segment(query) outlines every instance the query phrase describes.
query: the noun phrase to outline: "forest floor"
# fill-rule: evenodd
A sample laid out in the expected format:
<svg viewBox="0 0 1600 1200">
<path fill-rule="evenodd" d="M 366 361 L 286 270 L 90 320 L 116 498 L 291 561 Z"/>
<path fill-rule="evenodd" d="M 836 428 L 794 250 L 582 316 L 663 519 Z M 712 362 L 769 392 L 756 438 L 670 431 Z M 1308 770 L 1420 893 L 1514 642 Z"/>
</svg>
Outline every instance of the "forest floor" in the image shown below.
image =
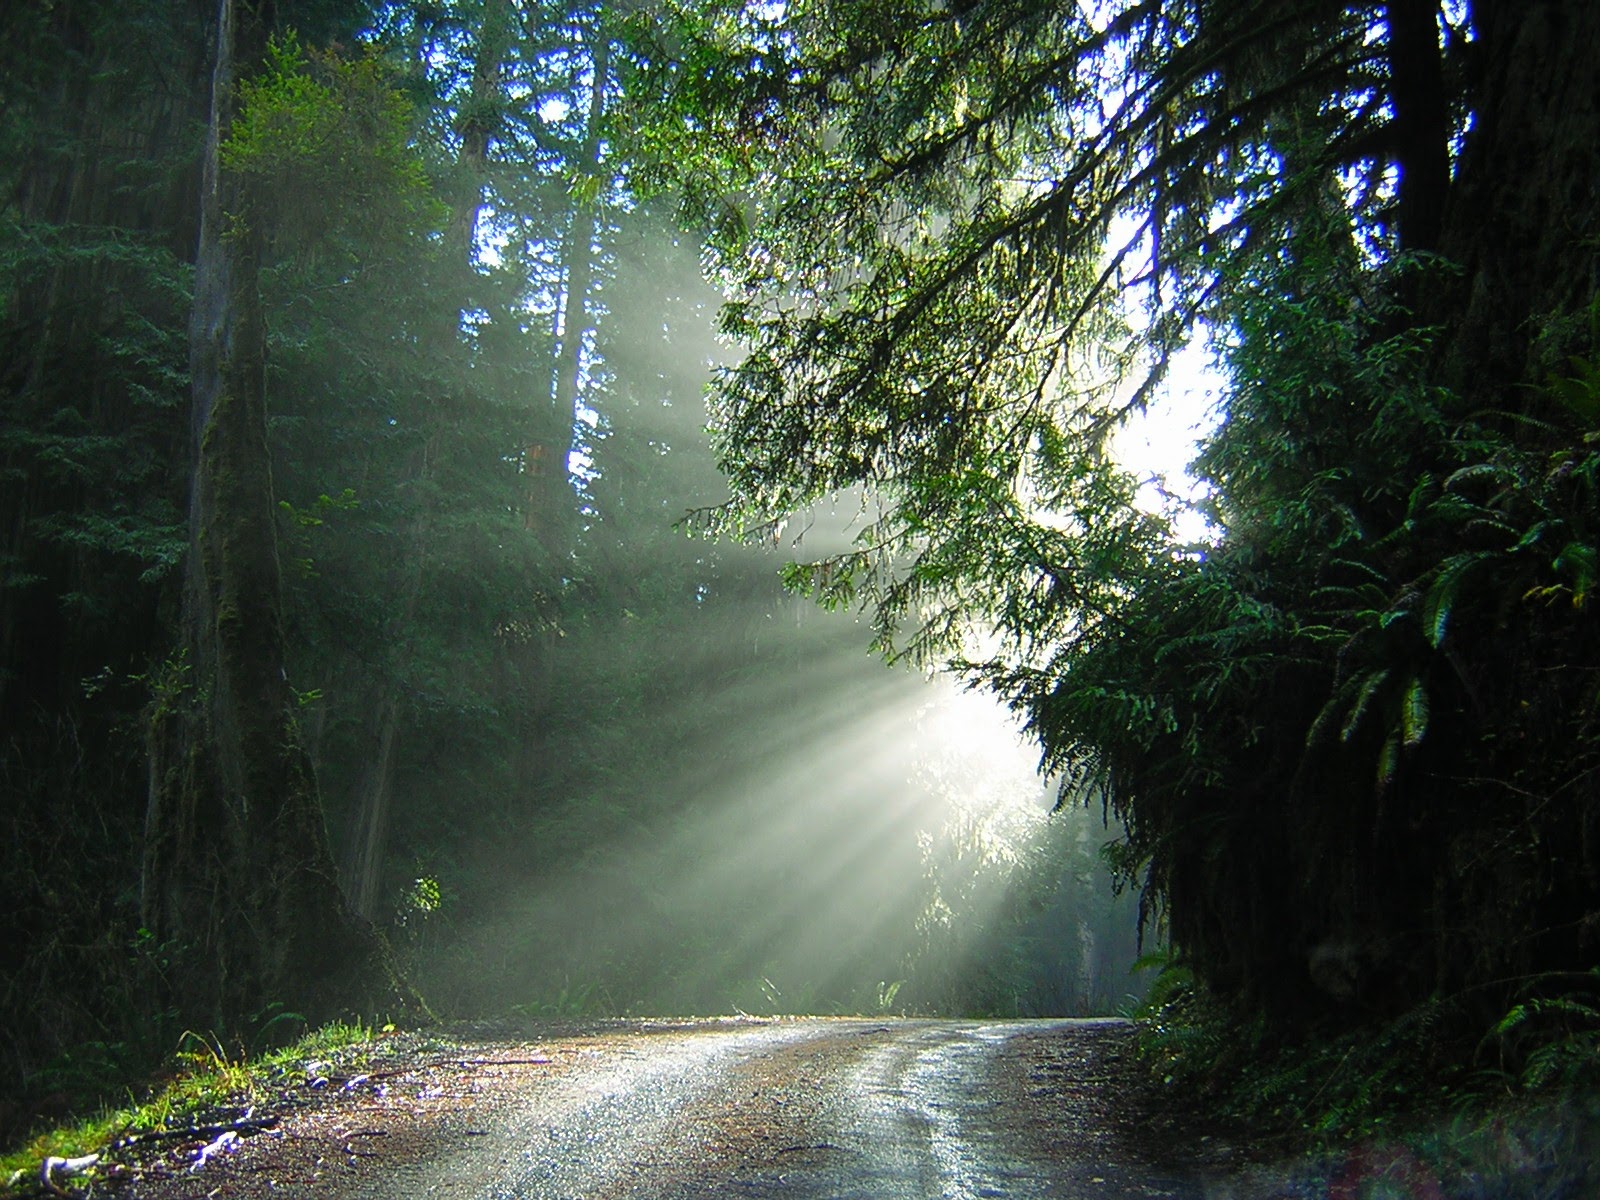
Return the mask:
<svg viewBox="0 0 1600 1200">
<path fill-rule="evenodd" d="M 1371 1195 L 1422 1200 L 1481 1193 L 1449 1188 L 1413 1154 L 1365 1147 L 1316 1160 L 1286 1156 L 1167 1098 L 1135 1055 L 1133 1027 L 1121 1021 L 977 1022 L 803 1018 L 799 1019 L 569 1023 L 510 1033 L 487 1029 L 395 1034 L 283 1069 L 280 1077 L 180 1130 L 129 1138 L 86 1176 L 52 1175 L 57 1194 L 142 1200 L 306 1198 L 372 1200 L 406 1197 L 780 1197 L 879 1200 L 997 1196 L 1107 1200 L 1355 1200 Z"/>
</svg>

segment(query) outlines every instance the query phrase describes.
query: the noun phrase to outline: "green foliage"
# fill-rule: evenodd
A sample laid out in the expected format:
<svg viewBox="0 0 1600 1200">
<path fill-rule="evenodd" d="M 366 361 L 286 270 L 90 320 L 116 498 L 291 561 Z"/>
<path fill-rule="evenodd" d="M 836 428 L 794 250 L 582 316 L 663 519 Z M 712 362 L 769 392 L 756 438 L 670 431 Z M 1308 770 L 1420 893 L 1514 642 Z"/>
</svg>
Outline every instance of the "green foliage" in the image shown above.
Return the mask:
<svg viewBox="0 0 1600 1200">
<path fill-rule="evenodd" d="M 1022 1012 L 1070 1001 L 1030 990 L 1069 932 L 1115 915 L 1090 900 L 1095 850 L 1069 818 L 1009 859 L 973 819 L 919 845 L 916 944 L 819 972 L 780 972 L 724 935 L 742 915 L 673 908 L 671 838 L 692 839 L 702 794 L 760 775 L 772 747 L 798 738 L 773 693 L 837 658 L 773 592 L 772 563 L 708 543 L 672 543 L 671 519 L 708 500 L 691 526 L 801 547 L 782 581 L 836 609 L 869 606 L 880 650 L 953 665 L 1012 703 L 1067 786 L 1123 819 L 1112 865 L 1169 926 L 1180 957 L 1155 983 L 1156 1035 L 1176 1080 L 1217 1072 L 1234 1044 L 1258 1052 L 1247 1110 L 1325 1128 L 1359 1125 L 1417 1079 L 1380 1059 L 1421 1030 L 1500 1023 L 1506 1069 L 1527 1083 L 1586 1079 L 1593 999 L 1495 981 L 1552 978 L 1593 958 L 1600 746 L 1595 688 L 1600 301 L 1569 312 L 1504 311 L 1481 341 L 1513 372 L 1528 329 L 1543 331 L 1519 392 L 1475 381 L 1456 326 L 1467 291 L 1505 294 L 1476 234 L 1452 244 L 1461 268 L 1400 252 L 1413 181 L 1394 32 L 1366 5 L 1291 5 L 1269 23 L 1252 6 L 808 0 L 782 5 L 686 2 L 624 6 L 389 5 L 349 15 L 382 49 L 324 53 L 280 36 L 260 73 L 243 81 L 222 156 L 267 247 L 262 277 L 281 532 L 302 567 L 289 582 L 293 677 L 335 827 L 353 831 L 373 794 L 388 798 L 379 889 L 414 964 L 456 1004 L 610 1013 L 644 1002 Z M 7 422 L 0 432 L 2 782 L 20 804 L 8 830 L 2 1014 L 17 1031 L 12 1077 L 103 1080 L 174 1033 L 158 998 L 172 953 L 134 932 L 143 764 L 127 730 L 187 687 L 184 663 L 161 667 L 183 535 L 185 336 L 208 32 L 190 5 L 24 6 L 0 76 L 8 208 L 0 217 L 0 329 Z M 1109 449 L 1122 416 L 1159 401 L 1161 371 L 1201 318 L 1230 377 L 1224 423 L 1199 460 L 1217 535 L 1204 546 L 1178 546 Z M 684 333 L 703 313 L 643 193 L 681 194 L 728 299 L 721 328 L 749 352 L 720 376 L 711 410 L 731 503 L 686 445 L 711 341 Z M 1461 54 L 1499 54 L 1494 22 L 1445 36 L 1442 102 L 1475 140 L 1503 104 Z M 1402 1013 L 1397 1031 L 1314 1051 L 1321 1094 L 1273 1043 L 1281 1023 L 1372 1024 Z M 1514 246 L 1570 305 L 1593 290 L 1593 246 Z M 1464 156 L 1451 205 L 1488 231 L 1508 223 Z M 850 528 L 842 541 L 784 521 L 834 506 Z M 632 834 L 648 849 L 626 867 L 597 848 Z M 609 53 L 615 86 L 594 105 L 587 82 Z M 825 687 L 869 696 L 868 678 L 841 669 Z M 557 922 L 546 900 L 566 886 L 583 897 Z M 648 957 L 623 934 L 665 930 Z M 1224 1023 L 1242 1001 L 1273 1019 Z"/>
<path fill-rule="evenodd" d="M 0 75 L 0 175 L 6 200 L 0 215 L 0 361 L 0 605 L 0 790 L 5 796 L 0 858 L 0 1062 L 6 1096 L 23 1110 L 54 1093 L 80 1103 L 110 1090 L 170 1046 L 173 1031 L 159 993 L 164 954 L 137 938 L 137 869 L 147 777 L 137 731 L 149 694 L 140 680 L 161 656 L 161 621 L 186 544 L 182 458 L 187 450 L 187 323 L 191 284 L 193 131 L 203 120 L 204 30 L 182 6 L 132 2 L 8 9 Z"/>
<path fill-rule="evenodd" d="M 512 1016 L 544 1018 L 616 1017 L 622 1015 L 616 1004 L 603 986 L 593 981 L 586 981 L 575 984 L 569 979 L 565 979 L 549 993 L 530 1003 L 514 1005 L 508 1010 Z"/>
<path fill-rule="evenodd" d="M 1392 1022 L 1336 1034 L 1304 1034 L 1285 1041 L 1261 1018 L 1244 1018 L 1179 968 L 1168 966 L 1152 987 L 1151 996 L 1136 1015 L 1140 1028 L 1140 1053 L 1163 1086 L 1201 1101 L 1243 1127 L 1291 1134 L 1303 1144 L 1324 1146 L 1396 1132 L 1416 1113 L 1450 1112 L 1471 1093 L 1471 1068 L 1467 1060 L 1440 1053 L 1433 1034 L 1446 1021 L 1439 1005 L 1428 1003 Z"/>
<path fill-rule="evenodd" d="M 138 230 L 95 229 L 9 215 L 0 219 L 0 286 L 6 296 L 0 330 L 15 364 L 33 364 L 11 377 L 10 419 L 0 432 L 5 475 L 19 496 L 30 495 L 34 503 L 18 510 L 26 535 L 0 554 L 8 591 L 46 584 L 58 573 L 49 563 L 64 556 L 100 562 L 143 595 L 167 576 L 183 552 L 184 532 L 179 506 L 161 472 L 175 412 L 187 386 L 182 318 L 187 299 L 188 271 L 149 234 Z M 71 322 L 52 323 L 21 299 L 28 295 L 78 287 L 113 289 L 118 300 L 102 314 L 80 313 Z M 68 587 L 63 594 L 86 620 L 105 621 L 113 607 L 96 587 Z"/>
<path fill-rule="evenodd" d="M 1600 356 L 1593 348 L 1600 348 L 1600 292 L 1589 301 L 1583 324 L 1590 353 L 1566 353 L 1564 367 L 1549 370 L 1544 379 L 1544 391 L 1554 400 L 1566 409 L 1582 428 L 1592 431 L 1600 428 Z M 1559 342 L 1559 321 L 1546 333 L 1552 341 Z M 1569 319 L 1568 325 L 1577 325 L 1578 321 Z"/>
<path fill-rule="evenodd" d="M 271 41 L 263 70 L 239 84 L 238 112 L 219 151 L 222 167 L 246 181 L 250 212 L 235 216 L 268 225 L 275 233 L 326 253 L 329 242 L 349 238 L 358 229 L 369 250 L 402 241 L 408 232 L 438 224 L 445 213 L 412 140 L 417 117 L 391 71 L 374 51 L 346 61 L 330 53 L 308 52 L 291 32 Z"/>
<path fill-rule="evenodd" d="M 1458 1038 L 1462 1013 L 1475 1009 L 1464 997 L 1429 1001 L 1386 1022 L 1337 1032 L 1310 1030 L 1285 1039 L 1260 1020 L 1241 1020 L 1236 1008 L 1191 985 L 1153 989 L 1153 998 L 1138 1015 L 1140 1053 L 1165 1088 L 1254 1134 L 1273 1130 L 1284 1152 L 1274 1182 L 1284 1194 L 1322 1195 L 1344 1189 L 1360 1195 L 1487 1195 L 1526 1198 L 1587 1195 L 1595 1180 L 1594 1136 L 1600 1128 L 1595 1083 L 1593 974 L 1529 984 L 1544 995 L 1515 1005 L 1476 1047 Z M 1494 1068 L 1484 1065 L 1492 1053 L 1500 1056 Z"/>
<path fill-rule="evenodd" d="M 38 1178 L 39 1164 L 48 1156 L 74 1157 L 107 1150 L 118 1139 L 144 1132 L 185 1127 L 225 1106 L 245 1106 L 258 1102 L 273 1082 L 292 1072 L 302 1079 L 308 1064 L 315 1063 L 324 1071 L 335 1061 L 350 1068 L 368 1060 L 375 1048 L 373 1028 L 357 1023 L 333 1022 L 267 1052 L 232 1051 L 214 1035 L 185 1029 L 162 1053 L 160 1072 L 149 1072 L 156 1059 L 130 1070 L 127 1064 L 118 1064 L 115 1083 L 125 1086 L 142 1074 L 156 1080 L 141 1098 L 134 1098 L 122 1087 L 123 1102 L 96 1107 L 92 1114 L 36 1133 L 1 1156 L 0 1194 L 34 1194 L 17 1190 Z M 280 1012 L 262 1027 L 260 1038 L 270 1034 L 274 1026 L 300 1018 Z M 83 1047 L 84 1057 L 94 1056 L 100 1047 Z"/>
<path fill-rule="evenodd" d="M 1282 1025 L 1363 1024 L 1470 991 L 1447 1018 L 1471 1026 L 1515 978 L 1591 957 L 1600 813 L 1590 798 L 1600 753 L 1591 671 L 1598 645 L 1585 613 L 1596 575 L 1597 465 L 1587 426 L 1593 311 L 1498 314 L 1502 349 L 1549 330 L 1530 362 L 1561 364 L 1520 396 L 1490 394 L 1457 330 L 1486 244 L 1483 223 L 1453 231 L 1461 268 L 1434 256 L 1446 191 L 1497 187 L 1469 154 L 1451 181 L 1446 112 L 1424 154 L 1405 89 L 1437 67 L 1461 112 L 1502 103 L 1483 78 L 1455 72 L 1463 39 L 1404 46 L 1404 29 L 1357 6 L 1294 6 L 1271 24 L 1236 6 L 990 4 L 971 11 L 857 0 L 754 13 L 743 6 L 667 6 L 652 28 L 681 52 L 645 76 L 664 96 L 661 121 L 640 133 L 655 182 L 681 185 L 727 299 L 721 328 L 747 351 L 716 383 L 711 416 L 732 502 L 701 517 L 709 529 L 774 540 L 790 518 L 831 503 L 859 510 L 853 544 L 788 568 L 785 581 L 830 606 L 870 609 L 879 648 L 947 663 L 990 686 L 1027 719 L 1048 767 L 1105 800 L 1127 831 L 1117 865 L 1169 921 L 1172 943 L 1221 1004 L 1240 1003 Z M 1220 426 L 1196 463 L 1216 537 L 1186 548 L 1135 504 L 1135 483 L 1106 450 L 1120 417 L 1151 402 L 1169 357 L 1204 319 L 1228 384 Z M 1546 268 L 1561 274 L 1568 299 L 1591 291 L 1595 246 L 1570 240 Z M 1351 153 L 1395 136 L 1397 158 Z"/>
<path fill-rule="evenodd" d="M 1577 977 L 1536 981 L 1536 992 L 1510 1008 L 1485 1039 L 1485 1047 L 1494 1047 L 1501 1069 L 1520 1091 L 1527 1094 L 1549 1093 L 1568 1100 L 1577 1095 L 1592 1095 L 1600 1084 L 1600 1004 L 1597 1000 L 1598 969 Z"/>
<path fill-rule="evenodd" d="M 875 1006 L 875 1011 L 884 1014 L 888 1014 L 894 1011 L 895 1001 L 906 980 L 901 979 L 890 982 L 881 980 L 878 985 Z"/>
<path fill-rule="evenodd" d="M 1193 1087 L 1221 1054 L 1228 1040 L 1224 1014 L 1199 986 L 1192 970 L 1165 953 L 1140 959 L 1143 970 L 1159 968 L 1145 998 L 1134 1014 L 1140 1028 L 1140 1053 L 1164 1086 Z"/>
<path fill-rule="evenodd" d="M 442 888 L 437 878 L 430 876 L 416 878 L 402 894 L 399 905 L 398 923 L 407 924 L 413 921 L 421 921 L 438 912 L 443 902 Z"/>
</svg>

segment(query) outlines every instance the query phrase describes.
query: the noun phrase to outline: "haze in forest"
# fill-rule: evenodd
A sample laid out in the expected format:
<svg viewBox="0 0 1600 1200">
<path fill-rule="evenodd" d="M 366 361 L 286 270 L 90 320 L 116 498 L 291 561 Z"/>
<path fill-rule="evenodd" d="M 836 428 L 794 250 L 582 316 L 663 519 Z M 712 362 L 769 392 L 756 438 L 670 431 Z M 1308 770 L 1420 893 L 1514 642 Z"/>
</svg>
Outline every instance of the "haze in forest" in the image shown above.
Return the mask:
<svg viewBox="0 0 1600 1200">
<path fill-rule="evenodd" d="M 610 288 L 628 342 L 628 368 L 653 383 L 624 411 L 603 411 L 603 437 L 577 455 L 578 487 L 595 498 L 582 535 L 583 550 L 626 563 L 629 590 L 675 578 L 680 606 L 667 620 L 628 603 L 604 608 L 547 640 L 552 683 L 540 726 L 528 732 L 526 777 L 509 781 L 520 808 L 482 833 L 449 836 L 443 849 L 419 834 L 410 873 L 390 872 L 399 938 L 427 995 L 453 1011 L 534 1013 L 893 1012 L 1072 1014 L 1126 1010 L 1139 995 L 1137 897 L 1114 894 L 1099 848 L 1113 836 L 1100 812 L 1038 774 L 1038 751 L 998 703 L 942 674 L 885 663 L 858 613 L 826 611 L 778 582 L 784 563 L 845 549 L 860 526 L 848 501 L 800 516 L 762 546 L 709 542 L 675 527 L 690 510 L 720 499 L 722 485 L 710 463 L 703 390 L 725 350 L 711 334 L 715 302 L 687 252 L 662 233 L 642 265 L 619 259 Z M 608 438 L 640 440 L 654 452 L 645 517 L 613 513 L 606 498 L 636 499 L 646 485 L 608 455 Z M 631 304 L 655 290 L 690 302 L 677 326 L 632 313 Z"/>
<path fill-rule="evenodd" d="M 1509 1095 L 1594 1094 L 1600 930 L 1600 624 L 1600 308 L 1593 197 L 1600 193 L 1599 7 L 1589 0 L 1287 5 L 1043 1 L 707 3 L 43 0 L 6 5 L 0 58 L 0 952 L 0 1067 L 28 1096 L 113 1094 L 196 1029 L 250 1043 L 328 1019 L 797 1010 L 1025 1014 L 1116 1010 L 1127 1002 L 1140 902 L 1159 966 L 1142 1045 L 1177 1090 L 1226 1087 L 1240 1111 L 1344 1133 L 1438 1085 L 1469 1099 L 1491 1058 Z M 1197 423 L 1175 400 L 1212 388 L 1204 438 L 1148 480 L 1138 443 Z M 1031 750 L 1013 747 L 986 694 L 1023 720 Z M 1217 381 L 1184 383 L 1184 363 L 1210 352 Z"/>
</svg>

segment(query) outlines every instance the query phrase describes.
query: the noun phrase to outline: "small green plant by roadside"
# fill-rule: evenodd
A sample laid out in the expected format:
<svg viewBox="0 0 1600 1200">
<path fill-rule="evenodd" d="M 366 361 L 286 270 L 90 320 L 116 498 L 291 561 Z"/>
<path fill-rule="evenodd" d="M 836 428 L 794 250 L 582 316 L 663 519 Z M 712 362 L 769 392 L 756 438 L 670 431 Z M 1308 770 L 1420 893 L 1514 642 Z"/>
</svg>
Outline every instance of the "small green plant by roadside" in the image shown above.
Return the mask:
<svg viewBox="0 0 1600 1200">
<path fill-rule="evenodd" d="M 273 1002 L 260 1011 L 251 1022 L 255 1027 L 250 1039 L 251 1055 L 258 1055 L 295 1041 L 297 1031 L 303 1036 L 308 1022 L 302 1013 L 288 1011 L 281 1003 Z"/>
<path fill-rule="evenodd" d="M 875 1008 L 876 1013 L 886 1015 L 893 1011 L 896 998 L 905 982 L 904 978 L 890 982 L 882 981 L 878 984 Z"/>
<path fill-rule="evenodd" d="M 142 1101 L 129 1092 L 127 1104 L 106 1106 L 56 1127 L 40 1131 L 0 1159 L 0 1199 L 37 1195 L 51 1159 L 82 1163 L 96 1155 L 98 1161 L 80 1168 L 85 1179 L 106 1178 L 118 1171 L 115 1152 L 143 1133 L 181 1128 L 206 1121 L 220 1112 L 235 1113 L 258 1103 L 269 1086 L 289 1079 L 302 1083 L 327 1072 L 332 1062 L 349 1069 L 365 1061 L 371 1050 L 374 1030 L 360 1023 L 332 1023 L 308 1033 L 289 1046 L 253 1058 L 231 1051 L 216 1035 L 185 1030 L 173 1052 L 165 1075 L 152 1084 Z M 257 1041 L 299 1016 L 273 1010 L 257 1035 Z"/>
<path fill-rule="evenodd" d="M 402 891 L 397 905 L 396 924 L 402 926 L 414 923 L 420 923 L 439 911 L 443 903 L 443 893 L 438 877 L 431 875 L 424 875 L 416 878 Z"/>
<path fill-rule="evenodd" d="M 564 977 L 559 987 L 540 996 L 531 1003 L 515 1005 L 509 1011 L 512 1016 L 519 1019 L 563 1019 L 609 1017 L 620 1015 L 621 1010 L 608 988 L 594 980 L 573 981 L 570 977 Z"/>
</svg>

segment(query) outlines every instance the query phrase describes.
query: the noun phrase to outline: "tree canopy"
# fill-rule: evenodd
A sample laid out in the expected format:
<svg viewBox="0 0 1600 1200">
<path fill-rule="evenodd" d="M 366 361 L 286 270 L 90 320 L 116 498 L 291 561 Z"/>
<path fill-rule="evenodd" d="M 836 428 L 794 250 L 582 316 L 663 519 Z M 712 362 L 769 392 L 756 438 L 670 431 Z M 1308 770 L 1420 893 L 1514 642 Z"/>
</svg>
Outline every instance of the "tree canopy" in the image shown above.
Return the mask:
<svg viewBox="0 0 1600 1200">
<path fill-rule="evenodd" d="M 714 230 L 714 264 L 730 297 L 722 327 L 750 351 L 716 383 L 713 423 L 734 499 L 703 519 L 714 528 L 768 537 L 793 513 L 844 492 L 862 505 L 855 545 L 791 573 L 828 603 L 866 603 L 886 649 L 953 662 L 1024 713 L 1047 763 L 1127 821 L 1120 866 L 1167 918 L 1175 944 L 1217 989 L 1289 1013 L 1357 1020 L 1442 996 L 1481 1015 L 1527 984 L 1593 963 L 1596 732 L 1588 695 L 1597 648 L 1585 607 L 1594 576 L 1594 229 L 1596 172 L 1595 11 L 1584 4 L 856 2 L 678 7 L 670 36 L 686 48 L 657 82 L 679 105 L 652 136 L 679 149 L 680 182 Z M 1218 427 L 1196 462 L 1215 535 L 1188 547 L 1135 502 L 1136 480 L 1108 449 L 1119 419 L 1157 403 L 1170 357 L 1189 338 L 1207 339 L 1227 378 Z"/>
<path fill-rule="evenodd" d="M 1281 1035 L 1398 1020 L 1509 1046 L 1538 1074 L 1540 1021 L 1594 1024 L 1600 898 L 1597 695 L 1600 466 L 1600 8 L 1586 0 L 653 0 L 18 2 L 6 8 L 0 62 L 0 775 L 9 803 L 0 850 L 0 1016 L 16 1034 L 4 1066 L 36 1092 L 77 1069 L 76 1046 L 127 1060 L 190 1027 L 271 1033 L 294 1016 L 410 1004 L 396 961 L 440 1007 L 469 1014 L 807 1006 L 1030 1013 L 1111 1006 L 1130 916 L 1095 875 L 1101 815 L 1117 839 L 1102 852 L 1205 1001 Z M 869 660 L 866 644 L 987 688 L 1021 717 L 1062 800 L 1055 824 L 952 802 L 997 787 L 927 727 L 921 682 Z M 1183 535 L 1117 441 L 1130 418 L 1164 419 L 1180 353 L 1210 355 L 1220 395 L 1195 464 L 1206 534 Z"/>
<path fill-rule="evenodd" d="M 685 510 L 724 494 L 704 438 L 702 389 L 719 347 L 695 231 L 677 225 L 675 197 L 647 193 L 646 104 L 673 51 L 638 39 L 648 9 L 482 0 L 429 4 L 187 2 L 10 5 L 0 59 L 0 345 L 0 787 L 0 1008 L 8 1089 L 28 1099 L 119 1087 L 191 1029 L 252 1046 L 327 1013 L 401 1016 L 416 1006 L 395 965 L 444 1013 L 608 1013 L 794 1007 L 1019 1012 L 1108 1008 L 1122 999 L 1133 928 L 1129 902 L 1099 889 L 1095 821 L 1046 824 L 1033 787 L 979 777 L 962 758 L 912 732 L 937 688 L 874 662 L 851 618 L 825 619 L 783 592 L 776 553 L 688 540 L 672 527 Z M 814 877 L 845 859 L 872 864 L 824 894 Z M 961 807 L 976 795 L 1007 802 L 999 814 Z M 851 783 L 815 787 L 817 761 Z M 19 1110 L 0 1096 L 0 1140 Z M 775 836 L 822 810 L 803 838 Z"/>
</svg>

